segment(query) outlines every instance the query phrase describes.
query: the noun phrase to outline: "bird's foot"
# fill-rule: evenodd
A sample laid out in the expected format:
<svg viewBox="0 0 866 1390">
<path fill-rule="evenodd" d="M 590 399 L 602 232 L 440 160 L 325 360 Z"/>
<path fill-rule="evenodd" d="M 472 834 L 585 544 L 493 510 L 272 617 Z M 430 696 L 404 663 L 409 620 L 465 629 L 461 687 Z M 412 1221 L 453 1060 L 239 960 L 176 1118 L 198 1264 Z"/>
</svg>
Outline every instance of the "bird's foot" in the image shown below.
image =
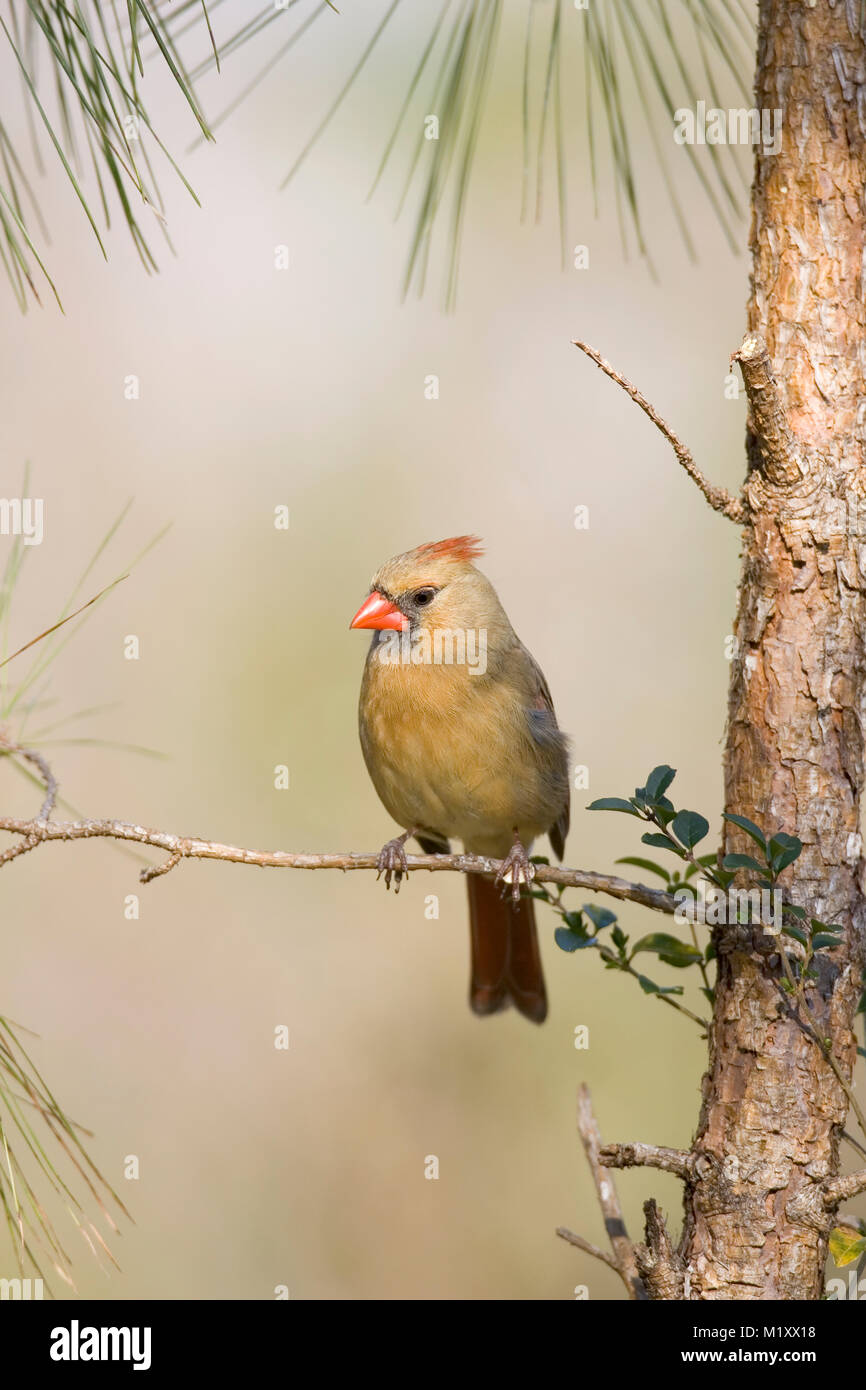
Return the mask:
<svg viewBox="0 0 866 1390">
<path fill-rule="evenodd" d="M 516 903 L 520 900 L 520 885 L 522 880 L 525 885 L 529 887 L 535 875 L 535 866 L 531 863 L 528 853 L 515 832 L 514 843 L 510 852 L 502 862 L 495 879 L 496 883 L 502 882 L 511 885 L 512 900 Z"/>
<path fill-rule="evenodd" d="M 377 863 L 377 881 L 384 873 L 384 878 L 386 889 L 390 889 L 391 880 L 393 875 L 395 882 L 395 893 L 398 893 L 403 875 L 408 873 L 408 866 L 404 847 L 407 840 L 413 832 L 409 831 L 387 842 L 379 852 Z"/>
</svg>

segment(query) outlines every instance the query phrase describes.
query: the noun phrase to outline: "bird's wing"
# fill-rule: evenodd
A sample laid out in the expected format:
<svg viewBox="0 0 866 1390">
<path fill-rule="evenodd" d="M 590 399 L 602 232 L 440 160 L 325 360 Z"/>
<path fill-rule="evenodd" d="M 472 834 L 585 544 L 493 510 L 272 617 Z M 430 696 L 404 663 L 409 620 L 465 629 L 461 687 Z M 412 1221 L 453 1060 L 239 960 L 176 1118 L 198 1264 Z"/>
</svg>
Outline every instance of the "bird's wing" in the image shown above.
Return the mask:
<svg viewBox="0 0 866 1390">
<path fill-rule="evenodd" d="M 525 659 L 532 685 L 532 702 L 527 712 L 532 735 L 536 742 L 552 750 L 560 765 L 564 786 L 564 800 L 561 812 L 549 830 L 551 844 L 558 858 L 562 860 L 564 852 L 564 844 L 570 824 L 570 789 L 569 785 L 567 739 L 558 726 L 551 694 L 545 677 L 540 667 L 526 647 L 519 643 L 522 655 Z"/>
</svg>

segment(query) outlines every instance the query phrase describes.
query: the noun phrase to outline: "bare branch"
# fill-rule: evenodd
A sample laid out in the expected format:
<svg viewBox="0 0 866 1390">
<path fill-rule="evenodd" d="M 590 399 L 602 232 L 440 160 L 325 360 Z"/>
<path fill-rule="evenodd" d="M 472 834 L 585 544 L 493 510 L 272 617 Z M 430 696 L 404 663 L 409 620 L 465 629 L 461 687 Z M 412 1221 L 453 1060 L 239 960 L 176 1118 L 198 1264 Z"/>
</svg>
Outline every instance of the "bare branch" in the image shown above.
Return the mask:
<svg viewBox="0 0 866 1390">
<path fill-rule="evenodd" d="M 0 735 L 0 752 L 18 756 L 27 761 L 35 768 L 44 787 L 46 794 L 37 818 L 37 823 L 49 820 L 55 808 L 58 790 L 58 783 L 49 764 L 42 754 L 35 750 L 22 747 Z M 34 841 L 33 848 L 38 841 Z"/>
<path fill-rule="evenodd" d="M 589 1088 L 583 1083 L 578 1090 L 577 1120 L 578 1129 L 595 1184 L 604 1219 L 605 1228 L 613 1249 L 614 1265 L 621 1277 L 632 1300 L 643 1300 L 647 1297 L 639 1275 L 634 1249 L 627 1233 L 614 1181 L 604 1170 L 599 1158 L 602 1145 L 600 1132 L 593 1110 Z"/>
<path fill-rule="evenodd" d="M 33 838 L 19 840 L 0 854 L 0 866 L 36 848 L 39 842 L 37 839 Z"/>
<path fill-rule="evenodd" d="M 846 1140 L 849 1144 L 859 1152 L 862 1157 L 866 1157 L 866 1148 L 856 1137 L 851 1135 L 849 1131 L 843 1129 L 842 1134 L 842 1138 Z"/>
<path fill-rule="evenodd" d="M 604 1263 L 619 1273 L 619 1266 L 614 1256 L 596 1246 L 579 1235 L 564 1227 L 558 1227 L 556 1231 L 557 1236 L 584 1252 Z"/>
<path fill-rule="evenodd" d="M 601 1150 L 599 1158 L 604 1167 L 621 1169 L 646 1166 L 672 1173 L 684 1180 L 691 1179 L 693 1172 L 693 1156 L 687 1151 L 638 1143 L 605 1145 Z"/>
<path fill-rule="evenodd" d="M 157 869 L 149 868 L 141 871 L 141 882 L 147 882 L 167 872 L 183 859 L 208 859 L 266 867 L 300 869 L 378 870 L 378 853 L 295 853 L 284 851 L 258 851 L 193 837 L 182 837 L 175 834 L 117 820 L 89 820 L 62 822 L 40 819 L 24 820 L 0 816 L 0 830 L 21 836 L 35 845 L 52 842 L 105 838 L 147 845 L 168 852 L 171 861 Z M 543 865 L 536 865 L 535 881 L 582 888 L 626 901 L 631 901 L 664 913 L 673 914 L 677 906 L 673 895 L 614 876 L 581 870 Z M 406 856 L 407 868 L 433 872 L 454 871 L 472 874 L 496 875 L 503 862 L 492 858 L 468 855 L 419 855 Z"/>
<path fill-rule="evenodd" d="M 866 1190 L 866 1170 L 861 1170 L 855 1173 L 827 1180 L 823 1186 L 823 1198 L 825 1207 L 832 1208 L 842 1202 L 850 1199 Z"/>
<path fill-rule="evenodd" d="M 758 448 L 762 472 L 770 482 L 779 486 L 794 484 L 804 475 L 797 442 L 789 429 L 774 377 L 767 347 L 759 334 L 751 333 L 746 335 L 741 346 L 731 357 L 731 364 L 739 362 L 750 407 L 750 423 Z"/>
<path fill-rule="evenodd" d="M 620 386 L 651 420 L 671 445 L 680 464 L 702 493 L 712 508 L 738 524 L 743 524 L 748 520 L 749 512 L 743 500 L 710 483 L 699 470 L 690 451 L 639 390 L 592 347 L 581 340 L 573 340 L 573 344 L 586 354 L 606 375 Z"/>
<path fill-rule="evenodd" d="M 645 1244 L 636 1247 L 636 1256 L 639 1269 L 653 1300 L 672 1301 L 682 1301 L 685 1294 L 685 1272 L 680 1258 L 672 1247 L 662 1214 L 655 1200 L 650 1198 L 644 1205 L 646 1223 Z"/>
<path fill-rule="evenodd" d="M 147 883 L 171 871 L 181 860 L 182 856 L 179 851 L 175 851 L 160 865 L 141 870 L 139 876 L 141 883 Z"/>
</svg>

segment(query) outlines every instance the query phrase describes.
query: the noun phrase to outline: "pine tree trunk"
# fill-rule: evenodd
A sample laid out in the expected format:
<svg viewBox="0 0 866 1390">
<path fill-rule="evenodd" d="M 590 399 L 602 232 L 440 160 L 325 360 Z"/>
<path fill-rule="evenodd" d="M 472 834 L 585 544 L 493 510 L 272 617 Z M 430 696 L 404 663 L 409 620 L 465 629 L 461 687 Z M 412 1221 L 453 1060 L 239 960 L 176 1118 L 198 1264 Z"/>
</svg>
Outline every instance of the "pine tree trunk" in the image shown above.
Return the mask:
<svg viewBox="0 0 866 1390">
<path fill-rule="evenodd" d="M 860 799 L 864 773 L 863 701 L 866 672 L 866 513 L 863 445 L 866 420 L 866 337 L 864 331 L 864 131 L 866 127 L 866 57 L 858 3 L 760 0 L 756 88 L 758 110 L 781 111 L 782 149 L 777 156 L 758 147 L 752 202 L 750 332 L 739 355 L 750 401 L 746 493 L 752 519 L 745 528 L 725 757 L 725 806 L 765 827 L 799 835 L 805 850 L 784 878 L 790 898 L 824 921 L 845 924 L 846 946 L 830 953 L 805 998 L 847 1082 L 857 1058 L 853 1022 L 860 994 L 864 905 L 861 887 Z M 836 1174 L 849 1099 L 802 1016 L 792 1017 L 773 940 L 730 926 L 718 930 L 719 978 L 703 1106 L 686 1193 L 686 1226 L 676 1263 L 684 1278 L 675 1296 L 696 1299 L 814 1299 L 821 1296 L 828 1233 L 835 1220 L 821 1185 Z M 728 850 L 754 850 L 741 831 L 729 825 Z"/>
</svg>

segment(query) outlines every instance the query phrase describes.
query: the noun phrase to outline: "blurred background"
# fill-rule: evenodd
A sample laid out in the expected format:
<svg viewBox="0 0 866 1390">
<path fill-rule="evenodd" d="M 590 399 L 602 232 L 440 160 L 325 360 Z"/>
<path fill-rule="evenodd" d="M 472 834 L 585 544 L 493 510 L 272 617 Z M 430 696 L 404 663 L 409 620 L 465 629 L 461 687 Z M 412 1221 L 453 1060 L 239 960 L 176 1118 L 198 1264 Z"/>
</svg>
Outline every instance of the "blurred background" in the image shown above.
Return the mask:
<svg viewBox="0 0 866 1390">
<path fill-rule="evenodd" d="M 544 671 L 590 788 L 576 793 L 566 863 L 604 871 L 641 846 L 632 822 L 583 810 L 592 797 L 629 794 L 660 761 L 677 767 L 676 802 L 705 812 L 718 833 L 729 635 L 738 573 L 738 531 L 708 508 L 648 419 L 569 342 L 584 337 L 634 380 L 689 445 L 708 477 L 736 491 L 743 471 L 744 401 L 725 397 L 728 358 L 743 333 L 748 256 L 731 252 L 688 170 L 680 186 L 698 256 L 687 259 L 660 178 L 646 177 L 639 193 L 656 271 L 621 247 L 612 181 L 602 171 L 596 217 L 580 113 L 569 119 L 567 245 L 589 248 L 588 269 L 562 268 L 554 200 L 538 226 L 520 222 L 525 4 L 506 4 L 466 208 L 456 311 L 442 310 L 447 255 L 434 248 L 425 296 L 399 299 L 413 214 L 395 222 L 399 174 L 364 201 L 437 6 L 419 1 L 401 15 L 288 189 L 277 187 L 352 68 L 374 25 L 370 6 L 326 15 L 204 146 L 171 78 L 151 63 L 143 85 L 155 124 L 202 200 L 200 209 L 168 171 L 161 178 L 175 257 L 159 247 L 160 273 L 147 277 L 122 225 L 107 234 L 107 266 L 54 157 L 36 186 L 53 239 L 47 258 L 64 302 L 20 315 L 7 288 L 0 351 L 4 429 L 2 495 L 19 496 L 25 460 L 45 509 L 45 542 L 29 550 L 11 618 L 10 650 L 51 623 L 122 505 L 135 501 L 80 597 L 111 581 L 167 522 L 172 528 L 59 654 L 31 729 L 91 706 L 110 707 L 47 735 L 44 748 L 75 811 L 261 848 L 374 851 L 395 831 L 368 781 L 356 737 L 356 700 L 367 640 L 347 627 L 381 561 L 421 542 L 476 531 L 487 543 L 483 567 Z M 566 957 L 553 944 L 553 916 L 538 912 L 552 1008 L 540 1030 L 511 1013 L 481 1022 L 469 1013 L 466 889 L 456 874 L 410 880 L 397 898 L 370 874 L 304 873 L 190 862 L 143 888 L 127 850 L 97 842 L 43 847 L 4 871 L 1 1012 L 37 1032 L 31 1054 L 69 1113 L 95 1133 L 88 1147 L 135 1217 L 111 1243 L 123 1272 L 104 1272 L 66 1222 L 78 1290 L 95 1298 L 272 1298 L 277 1285 L 304 1299 L 568 1299 L 584 1284 L 593 1300 L 624 1296 L 616 1275 L 554 1237 L 561 1223 L 604 1245 L 603 1225 L 575 1129 L 576 1086 L 588 1081 L 605 1138 L 687 1146 L 696 1123 L 705 1046 L 694 1026 L 586 953 Z M 277 43 L 233 53 L 199 90 L 214 115 L 252 79 Z M 641 1232 L 641 1202 L 655 1194 L 679 1226 L 679 1184 L 638 1170 L 616 1178 L 632 1234 Z M 35 812 L 38 793 L 0 765 L 5 813 Z M 628 905 L 619 920 L 634 935 L 667 925 Z M 631 137 L 639 166 L 651 138 L 635 97 Z M 102 744 L 50 742 L 69 737 L 158 749 L 160 760 Z M 683 977 L 653 961 L 652 976 L 667 985 Z M 214 19 L 217 36 L 232 30 L 229 4 Z M 274 507 L 289 506 L 289 531 L 274 529 Z M 289 790 L 274 790 L 276 764 L 290 768 Z M 14 80 L 14 59 L 2 54 L 0 83 Z M 424 915 L 428 893 L 439 895 L 439 920 Z M 127 894 L 139 894 L 139 919 L 125 916 Z M 124 659 L 128 636 L 139 637 L 140 659 Z M 273 1047 L 278 1025 L 289 1028 L 289 1050 Z M 127 1156 L 139 1157 L 139 1179 L 124 1179 Z M 426 1156 L 439 1158 L 439 1179 L 425 1179 Z M 589 1048 L 574 1047 L 577 1025 L 589 1028 Z M 22 102 L 15 138 L 28 139 Z M 132 374 L 141 398 L 124 398 Z"/>
</svg>

